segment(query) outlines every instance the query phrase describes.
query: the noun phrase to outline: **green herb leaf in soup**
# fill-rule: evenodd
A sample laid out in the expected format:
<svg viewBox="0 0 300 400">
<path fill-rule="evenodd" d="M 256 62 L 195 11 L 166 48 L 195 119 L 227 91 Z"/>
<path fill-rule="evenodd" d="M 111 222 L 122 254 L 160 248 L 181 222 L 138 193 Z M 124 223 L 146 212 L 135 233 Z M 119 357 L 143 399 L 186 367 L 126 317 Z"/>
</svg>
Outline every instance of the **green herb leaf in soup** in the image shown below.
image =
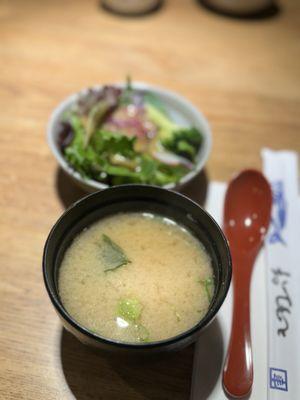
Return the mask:
<svg viewBox="0 0 300 400">
<path fill-rule="evenodd" d="M 115 243 L 109 236 L 103 234 L 101 244 L 101 256 L 104 266 L 104 270 L 105 272 L 114 270 L 131 262 L 126 255 L 122 248 Z"/>
</svg>

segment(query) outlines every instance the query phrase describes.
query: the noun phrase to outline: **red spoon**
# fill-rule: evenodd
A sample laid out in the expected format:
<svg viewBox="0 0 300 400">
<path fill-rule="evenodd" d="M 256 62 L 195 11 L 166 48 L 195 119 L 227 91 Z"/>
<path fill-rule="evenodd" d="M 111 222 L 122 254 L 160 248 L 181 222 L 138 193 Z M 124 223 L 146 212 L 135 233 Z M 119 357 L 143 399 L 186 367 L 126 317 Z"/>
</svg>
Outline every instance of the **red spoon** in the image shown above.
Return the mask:
<svg viewBox="0 0 300 400">
<path fill-rule="evenodd" d="M 250 394 L 253 381 L 253 366 L 250 329 L 250 286 L 252 271 L 256 257 L 261 247 L 269 225 L 272 201 L 272 193 L 268 182 L 260 172 L 253 170 L 245 170 L 232 180 L 228 187 L 225 199 L 224 220 L 224 228 L 231 252 L 233 265 L 233 315 L 229 347 L 223 373 L 223 388 L 230 397 L 243 398 Z"/>
</svg>

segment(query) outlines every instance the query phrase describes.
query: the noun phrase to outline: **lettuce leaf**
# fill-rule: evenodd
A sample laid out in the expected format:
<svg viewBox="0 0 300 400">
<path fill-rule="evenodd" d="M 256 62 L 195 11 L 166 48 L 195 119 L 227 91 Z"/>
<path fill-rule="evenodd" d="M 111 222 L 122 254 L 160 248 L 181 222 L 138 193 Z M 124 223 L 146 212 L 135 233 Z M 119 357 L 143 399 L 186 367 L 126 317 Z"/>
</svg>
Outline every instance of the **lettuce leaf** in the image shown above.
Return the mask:
<svg viewBox="0 0 300 400">
<path fill-rule="evenodd" d="M 84 118 L 74 114 L 69 119 L 74 134 L 71 142 L 68 146 L 64 148 L 64 155 L 67 161 L 74 169 L 80 173 L 83 178 L 88 178 L 112 185 L 130 183 L 136 183 L 153 184 L 162 186 L 171 183 L 177 182 L 189 171 L 183 166 L 170 166 L 160 161 L 153 158 L 148 154 L 142 154 L 135 151 L 134 146 L 137 137 L 130 137 L 118 132 L 113 132 L 101 129 L 96 130 L 91 137 L 87 146 L 85 143 L 85 131 Z M 125 162 L 121 163 L 114 162 L 117 154 Z"/>
</svg>

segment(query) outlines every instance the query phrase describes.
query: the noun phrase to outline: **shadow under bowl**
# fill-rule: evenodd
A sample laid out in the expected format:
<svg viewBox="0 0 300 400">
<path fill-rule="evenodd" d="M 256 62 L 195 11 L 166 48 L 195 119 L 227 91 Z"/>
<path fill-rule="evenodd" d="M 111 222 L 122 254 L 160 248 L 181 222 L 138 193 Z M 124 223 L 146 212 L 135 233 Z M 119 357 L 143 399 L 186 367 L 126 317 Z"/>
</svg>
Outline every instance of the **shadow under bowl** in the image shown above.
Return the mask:
<svg viewBox="0 0 300 400">
<path fill-rule="evenodd" d="M 113 352 L 140 355 L 178 350 L 195 341 L 203 329 L 213 320 L 225 299 L 231 280 L 231 259 L 227 241 L 219 226 L 209 214 L 196 203 L 183 195 L 166 189 L 147 185 L 123 185 L 106 189 L 87 196 L 75 203 L 61 216 L 52 229 L 45 244 L 43 259 L 43 271 L 45 284 L 50 298 L 65 328 L 73 334 L 82 342 L 97 348 Z M 116 214 L 121 212 L 148 212 L 161 215 L 172 219 L 189 230 L 204 246 L 211 258 L 215 283 L 215 291 L 207 314 L 192 328 L 174 337 L 156 342 L 142 343 L 124 343 L 105 338 L 90 331 L 75 321 L 65 309 L 60 299 L 58 291 L 58 275 L 61 262 L 65 252 L 76 235 L 92 223 L 107 216 Z"/>
</svg>

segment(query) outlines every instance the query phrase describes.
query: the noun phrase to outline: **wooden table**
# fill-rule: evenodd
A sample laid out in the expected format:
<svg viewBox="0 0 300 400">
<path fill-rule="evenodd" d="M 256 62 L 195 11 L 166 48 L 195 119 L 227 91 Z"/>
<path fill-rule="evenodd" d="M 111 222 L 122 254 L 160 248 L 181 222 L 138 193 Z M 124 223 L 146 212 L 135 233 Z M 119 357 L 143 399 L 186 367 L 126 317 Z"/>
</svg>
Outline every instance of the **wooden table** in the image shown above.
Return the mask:
<svg viewBox="0 0 300 400">
<path fill-rule="evenodd" d="M 300 150 L 300 2 L 282 1 L 282 11 L 269 19 L 235 20 L 216 15 L 204 9 L 192 0 L 169 0 L 161 12 L 141 18 L 120 18 L 102 11 L 96 0 L 26 0 L 1 0 L 0 5 L 0 115 L 1 165 L 0 298 L 0 399 L 70 399 L 73 395 L 78 399 L 134 399 L 188 399 L 193 355 L 192 347 L 167 359 L 146 365 L 124 362 L 115 363 L 92 353 L 63 330 L 46 294 L 42 280 L 41 261 L 43 246 L 50 228 L 66 206 L 82 195 L 58 169 L 45 141 L 45 128 L 51 109 L 68 94 L 91 84 L 121 80 L 128 72 L 137 80 L 148 81 L 180 92 L 203 110 L 212 125 L 214 145 L 206 170 L 208 179 L 227 180 L 235 172 L 245 167 L 260 167 L 260 150 L 263 146 Z M 206 368 L 211 368 L 208 348 Z M 196 196 L 200 186 L 193 189 Z"/>
</svg>

